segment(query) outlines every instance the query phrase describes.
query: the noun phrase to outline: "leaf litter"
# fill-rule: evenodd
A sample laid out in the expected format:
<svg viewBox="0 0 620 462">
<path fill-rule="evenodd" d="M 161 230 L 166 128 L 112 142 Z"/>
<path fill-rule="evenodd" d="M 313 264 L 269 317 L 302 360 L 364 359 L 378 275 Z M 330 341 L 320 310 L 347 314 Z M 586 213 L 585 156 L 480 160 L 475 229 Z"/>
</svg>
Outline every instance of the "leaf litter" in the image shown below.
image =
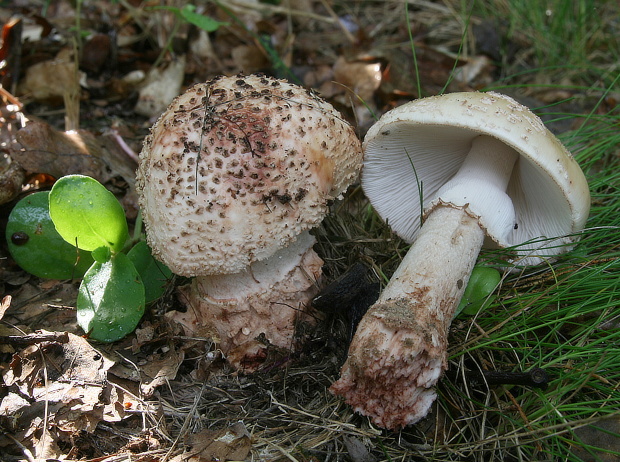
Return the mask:
<svg viewBox="0 0 620 462">
<path fill-rule="evenodd" d="M 120 198 L 130 220 L 138 214 L 134 186 L 135 155 L 153 120 L 175 95 L 189 85 L 222 74 L 266 72 L 301 82 L 327 98 L 357 127 L 360 135 L 384 112 L 411 98 L 440 92 L 483 89 L 507 72 L 505 58 L 524 63 L 531 59 L 528 38 L 515 32 L 508 40 L 506 29 L 472 18 L 475 26 L 466 37 L 454 2 L 411 2 L 413 15 L 408 31 L 399 2 L 338 2 L 295 0 L 280 3 L 245 0 L 197 2 L 194 12 L 227 24 L 208 32 L 178 18 L 179 2 L 167 0 L 155 11 L 148 2 L 85 0 L 74 4 L 63 0 L 40 7 L 17 1 L 16 8 L 0 6 L 0 18 L 5 25 L 0 55 L 7 65 L 0 70 L 3 92 L 0 131 L 3 152 L 19 163 L 25 174 L 21 194 L 48 187 L 60 176 L 77 172 L 97 178 Z M 252 375 L 229 371 L 210 332 L 189 339 L 165 314 L 178 308 L 174 287 L 151 308 L 134 334 L 110 346 L 89 342 L 75 324 L 76 281 L 41 281 L 24 273 L 9 260 L 5 246 L 1 246 L 0 281 L 4 293 L 0 331 L 0 428 L 0 451 L 7 460 L 46 459 L 107 461 L 316 460 L 349 460 L 362 462 L 416 457 L 432 461 L 438 446 L 445 460 L 459 460 L 459 451 L 476 446 L 476 442 L 451 446 L 469 424 L 448 417 L 466 412 L 471 405 L 445 389 L 449 410 L 438 405 L 422 424 L 396 435 L 377 429 L 327 392 L 342 365 L 356 312 L 329 308 L 302 350 L 295 352 L 274 350 L 266 368 Z M 349 306 L 371 304 L 373 289 L 396 268 L 405 246 L 369 210 L 359 188 L 353 188 L 316 233 L 328 281 L 345 280 L 347 271 L 361 261 L 368 267 L 366 296 L 345 297 Z M 522 96 L 554 104 L 576 94 L 568 80 L 561 91 L 535 89 Z M 592 105 L 582 99 L 566 106 L 577 113 Z M 0 215 L 4 222 L 16 195 L 12 192 Z M 514 411 L 515 398 L 504 397 L 505 412 Z M 481 364 L 499 360 L 474 352 Z M 448 388 L 462 383 L 456 377 L 447 377 Z M 417 62 L 413 62 L 410 34 L 414 39 Z M 502 451 L 502 460 L 510 460 L 511 448 Z"/>
</svg>

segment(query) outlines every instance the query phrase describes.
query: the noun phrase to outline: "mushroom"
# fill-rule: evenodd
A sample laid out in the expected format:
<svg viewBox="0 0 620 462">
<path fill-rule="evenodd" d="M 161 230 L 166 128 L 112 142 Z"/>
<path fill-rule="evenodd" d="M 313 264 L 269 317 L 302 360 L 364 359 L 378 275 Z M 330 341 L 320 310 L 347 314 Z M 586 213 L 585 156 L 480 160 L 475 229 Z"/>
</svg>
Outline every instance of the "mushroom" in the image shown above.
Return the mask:
<svg viewBox="0 0 620 462">
<path fill-rule="evenodd" d="M 436 396 L 434 386 L 447 366 L 447 334 L 481 247 L 512 248 L 514 263 L 533 265 L 565 251 L 575 242 L 588 217 L 590 198 L 587 182 L 576 161 L 556 137 L 547 130 L 541 120 L 525 107 L 506 96 L 495 93 L 466 92 L 426 98 L 407 103 L 386 113 L 369 131 L 364 140 L 365 157 L 362 178 L 364 192 L 380 216 L 405 240 L 413 244 L 377 301 L 364 316 L 353 339 L 339 380 L 332 385 L 331 392 L 342 396 L 358 412 L 368 416 L 379 426 L 393 430 L 414 423 L 426 415 Z"/>
<path fill-rule="evenodd" d="M 264 360 L 266 343 L 287 349 L 292 347 L 296 319 L 309 319 L 309 302 L 316 292 L 323 262 L 312 248 L 315 241 L 308 231 L 319 224 L 327 213 L 330 202 L 341 196 L 359 174 L 362 162 L 361 144 L 353 129 L 332 106 L 308 90 L 288 82 L 260 75 L 238 76 L 216 78 L 194 86 L 175 99 L 153 126 L 140 154 L 137 185 L 148 241 L 154 255 L 178 275 L 196 278 L 180 291 L 188 312 L 171 314 L 191 333 L 207 332 L 219 339 L 219 346 L 234 367 L 253 370 Z"/>
</svg>

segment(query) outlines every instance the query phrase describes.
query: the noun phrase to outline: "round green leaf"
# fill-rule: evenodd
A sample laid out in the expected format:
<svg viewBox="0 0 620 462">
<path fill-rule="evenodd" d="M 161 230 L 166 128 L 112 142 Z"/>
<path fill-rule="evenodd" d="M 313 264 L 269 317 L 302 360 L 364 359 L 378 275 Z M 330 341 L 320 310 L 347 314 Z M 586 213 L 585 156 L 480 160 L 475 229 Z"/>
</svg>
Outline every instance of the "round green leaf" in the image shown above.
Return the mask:
<svg viewBox="0 0 620 462">
<path fill-rule="evenodd" d="M 96 262 L 85 275 L 80 286 L 77 301 L 77 318 L 79 326 L 93 339 L 104 342 L 112 342 L 120 339 L 133 331 L 139 322 L 144 312 L 145 306 L 145 297 L 144 286 L 134 265 L 124 253 L 118 253 L 105 263 Z"/>
<path fill-rule="evenodd" d="M 154 258 L 149 247 L 145 241 L 140 241 L 126 254 L 133 263 L 140 275 L 145 287 L 145 293 L 146 303 L 148 304 L 156 300 L 163 295 L 167 284 L 172 276 L 171 270 L 165 265 Z"/>
<path fill-rule="evenodd" d="M 56 230 L 49 214 L 49 191 L 32 193 L 20 200 L 14 207 L 9 216 L 5 233 L 9 251 L 12 257 L 21 268 L 37 277 L 55 279 L 81 278 L 94 261 L 88 252 L 78 249 L 63 239 Z"/>
<path fill-rule="evenodd" d="M 496 269 L 488 267 L 474 267 L 467 286 L 456 312 L 455 316 L 462 312 L 469 315 L 473 315 L 488 307 L 495 297 L 491 295 L 495 290 L 501 281 L 501 275 Z"/>
<path fill-rule="evenodd" d="M 79 248 L 91 251 L 99 247 L 106 246 L 116 252 L 121 250 L 128 237 L 128 230 L 124 210 L 114 195 L 93 178 L 81 175 L 70 175 L 61 178 L 55 183 L 50 193 L 49 204 L 50 215 L 59 234 L 69 243 L 76 244 Z"/>
</svg>

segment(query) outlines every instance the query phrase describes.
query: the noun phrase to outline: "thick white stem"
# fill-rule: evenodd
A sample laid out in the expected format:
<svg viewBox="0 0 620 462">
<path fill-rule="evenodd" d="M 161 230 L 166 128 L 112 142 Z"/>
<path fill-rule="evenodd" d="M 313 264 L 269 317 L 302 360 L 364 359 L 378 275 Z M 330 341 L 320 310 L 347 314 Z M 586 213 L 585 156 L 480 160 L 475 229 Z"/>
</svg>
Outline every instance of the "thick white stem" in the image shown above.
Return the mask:
<svg viewBox="0 0 620 462">
<path fill-rule="evenodd" d="M 490 137 L 478 137 L 473 143 L 467 159 L 455 177 L 441 189 L 415 241 L 379 298 L 362 319 L 349 349 L 349 355 L 342 369 L 341 378 L 331 386 L 331 391 L 342 396 L 358 412 L 368 416 L 378 425 L 385 428 L 396 429 L 416 422 L 426 415 L 436 396 L 433 388 L 447 365 L 448 331 L 455 311 L 462 296 L 489 227 L 502 228 L 509 227 L 514 217 L 512 203 L 505 192 L 516 157 L 515 152 Z M 499 222 L 486 214 L 494 214 L 494 209 L 503 217 Z"/>
<path fill-rule="evenodd" d="M 228 300 L 236 300 L 245 298 L 260 291 L 270 290 L 275 285 L 284 281 L 289 273 L 301 264 L 303 256 L 308 252 L 313 252 L 312 247 L 317 240 L 307 231 L 299 235 L 296 240 L 278 251 L 268 259 L 252 263 L 245 271 L 238 273 L 196 277 L 198 294 L 224 302 Z"/>
<path fill-rule="evenodd" d="M 512 231 L 516 221 L 514 207 L 512 201 L 505 191 L 511 176 L 514 165 L 518 158 L 517 152 L 497 139 L 487 136 L 478 136 L 473 140 L 471 150 L 456 175 L 439 190 L 430 208 L 443 204 L 450 204 L 455 207 L 466 207 L 471 214 L 479 218 L 479 223 L 491 239 L 502 246 L 507 246 L 507 237 Z"/>
<path fill-rule="evenodd" d="M 436 396 L 433 387 L 447 366 L 447 336 L 452 317 L 463 293 L 484 238 L 484 233 L 473 218 L 462 209 L 438 206 L 421 229 L 421 234 L 411 248 L 376 304 L 371 307 L 360 323 L 349 350 L 349 354 L 339 380 L 332 385 L 331 391 L 344 397 L 355 410 L 372 418 L 374 422 L 384 428 L 395 429 L 414 423 L 426 415 Z"/>
<path fill-rule="evenodd" d="M 392 299 L 404 298 L 416 298 L 423 287 L 425 296 L 434 301 L 427 307 L 431 309 L 446 308 L 445 300 L 456 299 L 457 306 L 483 242 L 484 234 L 475 219 L 468 215 L 464 209 L 448 207 L 437 207 L 429 216 L 420 230 L 418 237 L 405 256 L 386 287 L 380 295 L 378 302 L 385 302 Z"/>
<path fill-rule="evenodd" d="M 267 260 L 253 263 L 247 271 L 235 274 L 197 277 L 190 284 L 179 289 L 183 300 L 187 306 L 187 313 L 171 312 L 168 316 L 184 325 L 191 335 L 201 334 L 219 339 L 219 347 L 226 355 L 229 362 L 233 367 L 250 372 L 260 367 L 265 359 L 266 349 L 269 344 L 289 351 L 295 347 L 294 337 L 299 321 L 314 322 L 310 310 L 310 300 L 318 293 L 323 262 L 313 249 L 314 237 L 303 232 L 295 242 L 279 251 Z"/>
<path fill-rule="evenodd" d="M 471 148 L 468 155 L 459 169 L 458 173 L 441 189 L 444 190 L 449 189 L 451 184 L 457 183 L 463 179 L 476 182 L 476 189 L 486 188 L 495 190 L 505 192 L 515 163 L 519 156 L 517 152 L 501 141 L 491 137 L 482 135 L 473 139 Z"/>
</svg>

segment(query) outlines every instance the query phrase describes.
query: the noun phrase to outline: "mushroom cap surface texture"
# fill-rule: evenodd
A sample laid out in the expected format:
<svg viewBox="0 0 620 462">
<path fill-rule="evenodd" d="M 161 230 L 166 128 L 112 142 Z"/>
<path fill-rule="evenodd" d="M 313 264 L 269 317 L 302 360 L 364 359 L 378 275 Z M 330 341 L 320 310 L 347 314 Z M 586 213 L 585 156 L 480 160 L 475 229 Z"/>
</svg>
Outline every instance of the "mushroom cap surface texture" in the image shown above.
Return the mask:
<svg viewBox="0 0 620 462">
<path fill-rule="evenodd" d="M 353 129 L 332 106 L 308 90 L 288 82 L 261 75 L 220 77 L 193 86 L 176 98 L 155 123 L 144 143 L 137 175 L 137 187 L 149 244 L 155 256 L 181 276 L 196 276 L 240 272 L 253 262 L 266 259 L 291 242 L 303 231 L 319 224 L 328 211 L 329 202 L 339 197 L 358 176 L 362 162 L 361 144 Z"/>
<path fill-rule="evenodd" d="M 422 216 L 437 206 L 437 194 L 439 189 L 456 174 L 470 150 L 474 139 L 482 135 L 498 139 L 519 154 L 506 190 L 514 205 L 515 223 L 500 236 L 490 232 L 495 224 L 486 222 L 496 218 L 476 216 L 487 234 L 485 247 L 513 247 L 523 263 L 534 264 L 546 256 L 558 254 L 577 238 L 569 234 L 583 229 L 589 213 L 590 197 L 587 181 L 577 162 L 562 144 L 529 109 L 507 96 L 498 93 L 460 92 L 425 98 L 406 103 L 388 112 L 368 131 L 363 144 L 365 155 L 362 183 L 363 190 L 377 212 L 390 226 L 394 232 L 408 242 L 414 242 L 422 221 Z"/>
</svg>

